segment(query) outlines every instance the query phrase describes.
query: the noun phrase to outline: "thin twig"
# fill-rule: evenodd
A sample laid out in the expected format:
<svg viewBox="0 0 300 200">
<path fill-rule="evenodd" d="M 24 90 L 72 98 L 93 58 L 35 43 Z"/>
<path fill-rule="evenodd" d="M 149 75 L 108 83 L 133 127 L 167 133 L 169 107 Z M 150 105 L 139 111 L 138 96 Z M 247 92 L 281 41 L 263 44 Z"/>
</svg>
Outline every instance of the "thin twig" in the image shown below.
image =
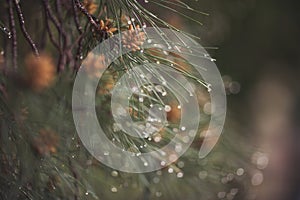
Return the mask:
<svg viewBox="0 0 300 200">
<path fill-rule="evenodd" d="M 80 24 L 78 16 L 77 7 L 75 3 L 75 0 L 72 0 L 72 4 L 73 10 L 74 15 L 73 16 L 76 27 L 80 35 L 81 33 L 82 35 L 82 28 Z"/>
<path fill-rule="evenodd" d="M 12 43 L 11 52 L 12 50 L 12 64 L 15 71 L 17 68 L 17 55 L 18 57 L 17 50 L 17 37 L 15 23 L 13 8 L 13 5 L 12 0 L 7 0 L 8 4 L 9 20 L 10 28 Z"/>
<path fill-rule="evenodd" d="M 59 43 L 59 53 L 60 52 L 57 71 L 59 71 L 58 72 L 63 70 L 67 60 L 65 54 L 66 54 L 65 49 L 65 48 L 67 45 L 67 35 L 68 35 L 65 31 L 62 26 L 62 23 L 57 19 L 55 14 L 52 11 L 49 2 L 49 0 L 43 0 L 43 5 L 48 17 L 53 23 L 57 30 L 59 35 L 60 36 L 59 41 L 63 41 L 63 45 L 60 45 L 62 43 Z M 51 33 L 50 26 L 49 27 L 48 25 L 49 29 L 48 33 Z"/>
<path fill-rule="evenodd" d="M 60 0 L 56 0 L 55 2 L 57 14 L 56 14 L 58 21 L 59 30 L 62 30 L 59 32 L 60 40 L 59 38 L 60 46 L 63 48 L 61 49 L 65 49 L 66 45 L 66 39 L 65 41 L 66 35 L 62 33 L 65 33 L 64 29 L 62 25 L 63 22 L 61 13 L 61 9 Z"/>
<path fill-rule="evenodd" d="M 58 44 L 54 38 L 54 36 L 52 32 L 50 27 L 49 20 L 48 12 L 45 12 L 45 19 L 46 27 L 50 40 L 54 46 L 58 49 L 59 52 L 60 50 L 60 48 Z"/>
<path fill-rule="evenodd" d="M 31 47 L 34 52 L 35 55 L 38 56 L 39 56 L 39 52 L 36 46 L 31 37 L 28 33 L 25 26 L 25 23 L 22 11 L 20 6 L 18 0 L 13 0 L 17 13 L 18 19 L 19 19 L 19 23 L 21 28 L 21 30 L 25 38 Z"/>
<path fill-rule="evenodd" d="M 68 48 L 71 41 L 71 34 L 66 34 L 65 30 L 63 26 L 63 20 L 62 13 L 61 4 L 60 0 L 56 0 L 55 2 L 56 6 L 57 15 L 56 15 L 58 19 L 61 32 L 60 33 L 62 49 L 63 52 L 62 53 L 60 56 L 62 61 L 62 63 L 60 63 L 60 65 L 58 69 L 58 71 L 60 71 L 64 70 L 65 66 L 69 64 L 71 59 L 69 55 L 69 50 Z"/>
<path fill-rule="evenodd" d="M 50 19 L 53 23 L 56 28 L 57 28 L 58 32 L 62 32 L 60 26 L 60 24 L 58 20 L 53 13 L 50 7 L 49 2 L 48 0 L 43 0 L 43 4 L 46 12 L 47 12 Z"/>
<path fill-rule="evenodd" d="M 80 0 L 75 0 L 75 4 L 81 12 L 85 15 L 86 15 L 86 16 L 91 24 L 97 29 L 99 29 L 99 25 L 97 24 L 93 18 L 94 17 L 90 14 L 89 13 L 86 9 L 79 1 Z"/>
<path fill-rule="evenodd" d="M 82 25 L 81 27 L 78 16 L 78 12 L 77 7 L 75 1 L 76 0 L 71 0 L 72 2 L 74 20 L 77 30 L 79 33 L 80 34 L 78 42 L 78 47 L 76 53 L 75 59 L 74 70 L 77 71 L 79 67 L 78 61 L 81 59 L 82 55 L 82 51 L 83 45 L 82 46 L 83 38 L 84 33 L 83 35 Z"/>
<path fill-rule="evenodd" d="M 0 30 L 9 38 L 11 38 L 11 34 L 8 28 L 0 21 Z"/>
</svg>

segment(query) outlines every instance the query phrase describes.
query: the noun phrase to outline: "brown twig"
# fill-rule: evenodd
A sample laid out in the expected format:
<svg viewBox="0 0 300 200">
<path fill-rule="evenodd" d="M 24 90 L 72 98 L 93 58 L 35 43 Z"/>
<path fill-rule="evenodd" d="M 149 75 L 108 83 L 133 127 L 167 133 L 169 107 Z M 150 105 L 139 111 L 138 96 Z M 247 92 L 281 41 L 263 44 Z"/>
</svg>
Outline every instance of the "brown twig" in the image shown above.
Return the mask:
<svg viewBox="0 0 300 200">
<path fill-rule="evenodd" d="M 86 9 L 79 1 L 80 0 L 75 0 L 75 4 L 81 12 L 85 15 L 86 15 L 86 16 L 91 24 L 97 29 L 99 29 L 99 27 L 95 20 L 93 18 L 91 14 L 89 14 L 89 13 Z"/>
<path fill-rule="evenodd" d="M 65 31 L 62 26 L 62 23 L 60 23 L 59 18 L 58 20 L 52 11 L 51 8 L 49 4 L 49 0 L 43 0 L 43 5 L 48 17 L 52 22 L 56 28 L 59 34 L 59 40 L 60 42 L 63 41 L 63 44 L 60 43 L 57 45 L 54 46 L 59 46 L 59 56 L 57 70 L 58 72 L 63 70 L 66 63 L 66 60 L 65 49 L 67 45 L 66 41 L 67 39 L 67 35 Z M 49 29 L 48 33 L 53 44 L 57 42 L 53 42 L 54 40 L 53 36 L 50 36 L 51 34 L 50 26 L 48 24 L 48 29 Z M 51 38 L 52 37 L 52 40 Z"/>
<path fill-rule="evenodd" d="M 11 49 L 12 53 L 12 64 L 15 71 L 17 68 L 17 37 L 15 23 L 13 8 L 13 5 L 12 0 L 7 0 L 8 4 L 9 20 L 12 43 Z"/>
<path fill-rule="evenodd" d="M 60 32 L 62 40 L 61 42 L 63 53 L 59 56 L 61 56 L 62 63 L 60 65 L 58 69 L 58 71 L 62 71 L 64 69 L 65 65 L 67 65 L 70 63 L 71 59 L 69 51 L 70 51 L 68 48 L 71 41 L 71 34 L 66 34 L 65 30 L 63 26 L 63 19 L 62 15 L 61 2 L 60 0 L 56 0 L 55 2 L 57 14 L 57 16 L 59 23 L 61 32 Z"/>
<path fill-rule="evenodd" d="M 34 52 L 35 55 L 38 56 L 39 56 L 39 52 L 36 46 L 31 37 L 28 33 L 25 26 L 25 23 L 22 11 L 20 6 L 18 0 L 11 0 L 9 1 L 13 1 L 14 5 L 16 9 L 17 14 L 19 21 L 19 25 L 20 23 L 21 30 L 25 38 L 31 47 Z"/>
<path fill-rule="evenodd" d="M 50 19 L 51 20 L 58 31 L 60 34 L 62 31 L 60 27 L 60 24 L 58 20 L 53 13 L 50 7 L 49 2 L 48 0 L 43 0 L 43 4 L 46 12 L 47 12 Z"/>
<path fill-rule="evenodd" d="M 78 41 L 78 46 L 75 59 L 75 64 L 74 69 L 76 73 L 79 67 L 79 59 L 80 61 L 83 57 L 82 53 L 83 49 L 83 42 L 85 34 L 87 30 L 88 25 L 89 25 L 88 21 L 85 25 L 84 31 L 80 24 L 78 16 L 78 11 L 77 6 L 79 5 L 76 5 L 76 0 L 72 0 L 73 9 L 74 17 L 74 21 L 78 31 L 80 35 Z"/>
<path fill-rule="evenodd" d="M 52 32 L 50 27 L 49 20 L 48 12 L 45 12 L 45 18 L 46 28 L 51 42 L 58 51 L 60 51 L 60 48 L 58 44 L 54 38 L 54 36 Z"/>
<path fill-rule="evenodd" d="M 75 3 L 75 0 L 72 0 L 73 14 L 74 14 L 73 16 L 76 27 L 80 35 L 81 33 L 82 35 L 82 28 L 80 24 L 78 16 L 77 7 Z"/>
</svg>

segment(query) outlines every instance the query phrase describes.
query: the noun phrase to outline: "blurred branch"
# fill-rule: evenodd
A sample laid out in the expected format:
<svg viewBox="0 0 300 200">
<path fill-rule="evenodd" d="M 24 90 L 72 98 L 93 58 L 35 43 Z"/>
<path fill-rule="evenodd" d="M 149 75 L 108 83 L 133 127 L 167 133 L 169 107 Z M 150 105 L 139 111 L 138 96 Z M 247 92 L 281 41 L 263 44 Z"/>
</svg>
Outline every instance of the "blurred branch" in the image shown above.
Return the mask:
<svg viewBox="0 0 300 200">
<path fill-rule="evenodd" d="M 50 30 L 48 31 L 50 39 L 55 46 L 56 47 L 59 49 L 59 59 L 57 69 L 57 71 L 61 71 L 63 70 L 66 63 L 66 59 L 64 53 L 64 49 L 66 45 L 66 39 L 67 35 L 65 31 L 62 27 L 62 20 L 57 19 L 55 14 L 52 11 L 48 0 L 43 0 L 44 9 L 46 10 L 47 16 L 52 22 L 56 28 L 59 34 L 59 43 L 53 41 L 55 41 L 51 32 L 50 26 L 48 23 L 47 27 Z M 63 45 L 61 45 L 61 41 L 63 40 Z"/>
<path fill-rule="evenodd" d="M 74 200 L 78 200 L 79 193 L 79 189 L 77 181 L 78 181 L 78 175 L 74 168 L 74 167 L 70 158 L 68 158 L 68 160 L 71 172 L 73 176 L 74 180 L 74 185 L 75 189 L 74 196 Z"/>
</svg>

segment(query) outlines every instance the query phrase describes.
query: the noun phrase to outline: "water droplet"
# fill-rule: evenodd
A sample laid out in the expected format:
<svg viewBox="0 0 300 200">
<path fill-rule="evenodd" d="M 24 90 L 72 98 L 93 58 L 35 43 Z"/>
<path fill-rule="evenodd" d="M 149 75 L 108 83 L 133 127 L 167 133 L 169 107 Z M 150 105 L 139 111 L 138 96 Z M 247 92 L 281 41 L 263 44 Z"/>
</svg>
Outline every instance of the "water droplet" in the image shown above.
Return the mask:
<svg viewBox="0 0 300 200">
<path fill-rule="evenodd" d="M 207 84 L 207 91 L 210 92 L 212 91 L 212 87 L 211 89 L 212 85 L 211 84 Z"/>
<path fill-rule="evenodd" d="M 252 185 L 257 186 L 261 184 L 262 184 L 264 178 L 262 173 L 260 172 L 256 172 L 258 173 L 254 174 L 251 180 Z"/>
<path fill-rule="evenodd" d="M 168 173 L 173 173 L 174 171 L 174 169 L 173 168 L 169 168 L 168 171 Z"/>
<path fill-rule="evenodd" d="M 112 187 L 111 190 L 111 192 L 116 193 L 118 191 L 116 187 Z"/>
<path fill-rule="evenodd" d="M 184 174 L 182 172 L 178 172 L 180 173 L 177 173 L 177 177 L 179 178 L 183 178 Z"/>
<path fill-rule="evenodd" d="M 256 162 L 258 170 L 259 169 L 265 169 L 267 167 L 269 162 L 269 158 L 264 154 L 260 155 L 262 156 L 259 156 Z"/>
<path fill-rule="evenodd" d="M 111 174 L 113 177 L 117 177 L 118 176 L 118 172 L 114 170 L 114 171 L 111 172 Z"/>
<path fill-rule="evenodd" d="M 166 112 L 170 112 L 172 108 L 170 107 L 172 106 L 167 105 L 166 104 L 164 109 Z"/>
<path fill-rule="evenodd" d="M 177 165 L 179 168 L 183 168 L 185 164 L 184 163 L 183 161 L 179 161 L 177 164 Z"/>
<path fill-rule="evenodd" d="M 228 181 L 232 181 L 234 178 L 234 174 L 230 173 L 229 173 L 226 178 L 227 178 Z"/>
<path fill-rule="evenodd" d="M 161 197 L 162 195 L 162 193 L 158 191 L 154 194 L 158 197 Z"/>
<path fill-rule="evenodd" d="M 220 192 L 217 194 L 218 198 L 222 199 L 225 198 L 226 194 L 226 192 Z"/>
<path fill-rule="evenodd" d="M 238 176 L 242 176 L 244 173 L 244 169 L 242 168 L 238 168 L 240 169 L 237 169 L 236 173 Z"/>
<path fill-rule="evenodd" d="M 160 182 L 160 178 L 156 177 L 154 177 L 153 180 L 154 183 L 156 184 Z"/>
</svg>

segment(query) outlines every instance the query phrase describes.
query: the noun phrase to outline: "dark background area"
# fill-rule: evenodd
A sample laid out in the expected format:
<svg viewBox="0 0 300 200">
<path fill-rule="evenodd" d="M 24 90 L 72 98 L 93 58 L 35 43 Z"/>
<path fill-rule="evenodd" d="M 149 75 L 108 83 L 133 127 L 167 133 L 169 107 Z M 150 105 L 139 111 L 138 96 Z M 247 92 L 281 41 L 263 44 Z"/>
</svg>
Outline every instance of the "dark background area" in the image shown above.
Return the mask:
<svg viewBox="0 0 300 200">
<path fill-rule="evenodd" d="M 212 56 L 216 59 L 216 63 L 222 75 L 227 75 L 233 80 L 240 83 L 241 89 L 239 93 L 234 95 L 228 95 L 228 116 L 240 126 L 240 134 L 246 138 L 250 138 L 249 141 L 254 149 L 265 152 L 269 155 L 269 165 L 264 171 L 265 175 L 263 184 L 257 188 L 258 194 L 256 199 L 273 200 L 299 199 L 299 159 L 300 155 L 299 136 L 300 117 L 299 113 L 300 101 L 299 77 L 300 73 L 300 23 L 299 1 L 246 0 L 236 0 L 222 1 L 218 0 L 208 1 L 201 1 L 185 1 L 190 5 L 198 10 L 206 12 L 209 16 L 197 16 L 196 19 L 203 22 L 203 27 L 190 22 L 177 20 L 168 16 L 162 16 L 175 25 L 186 27 L 193 33 L 201 38 L 200 43 L 204 46 L 219 48 L 215 50 L 208 50 Z"/>
</svg>

